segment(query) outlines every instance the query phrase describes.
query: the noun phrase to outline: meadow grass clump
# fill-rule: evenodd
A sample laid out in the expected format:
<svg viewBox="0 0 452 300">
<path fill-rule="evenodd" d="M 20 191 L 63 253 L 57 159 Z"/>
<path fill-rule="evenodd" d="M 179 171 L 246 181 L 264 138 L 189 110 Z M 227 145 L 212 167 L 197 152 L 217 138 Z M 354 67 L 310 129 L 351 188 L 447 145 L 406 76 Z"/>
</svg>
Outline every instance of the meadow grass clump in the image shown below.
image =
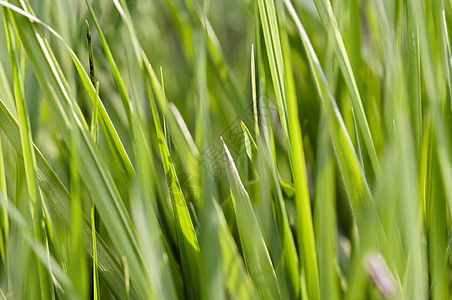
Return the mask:
<svg viewBox="0 0 452 300">
<path fill-rule="evenodd" d="M 447 0 L 405 1 L 251 0 L 240 1 L 214 0 L 115 0 L 55 1 L 1 0 L 0 53 L 0 299 L 449 299 L 451 282 L 452 151 L 451 140 L 452 55 L 449 39 L 452 2 Z"/>
</svg>

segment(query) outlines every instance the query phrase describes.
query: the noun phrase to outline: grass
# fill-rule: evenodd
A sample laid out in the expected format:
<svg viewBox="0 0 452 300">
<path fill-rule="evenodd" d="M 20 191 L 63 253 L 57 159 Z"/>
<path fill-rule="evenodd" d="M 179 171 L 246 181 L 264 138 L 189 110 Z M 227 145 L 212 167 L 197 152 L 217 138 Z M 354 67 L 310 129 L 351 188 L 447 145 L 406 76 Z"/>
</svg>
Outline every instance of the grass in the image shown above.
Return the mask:
<svg viewBox="0 0 452 300">
<path fill-rule="evenodd" d="M 0 299 L 432 299 L 450 298 L 452 187 L 451 107 L 452 75 L 450 36 L 452 2 L 446 0 L 406 1 L 250 0 L 244 1 L 174 0 L 113 0 L 57 1 L 0 0 L 2 24 L 0 31 Z"/>
</svg>

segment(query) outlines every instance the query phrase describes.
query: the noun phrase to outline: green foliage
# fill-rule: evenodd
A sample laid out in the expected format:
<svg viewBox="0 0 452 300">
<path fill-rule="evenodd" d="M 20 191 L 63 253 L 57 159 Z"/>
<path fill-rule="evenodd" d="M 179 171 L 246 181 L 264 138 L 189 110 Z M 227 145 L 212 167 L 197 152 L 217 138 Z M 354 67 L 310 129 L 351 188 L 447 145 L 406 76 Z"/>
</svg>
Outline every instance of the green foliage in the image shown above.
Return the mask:
<svg viewBox="0 0 452 300">
<path fill-rule="evenodd" d="M 2 23 L 0 39 L 0 299 L 449 299 L 451 282 L 452 150 L 451 145 L 452 71 L 450 35 L 452 1 L 441 0 L 407 1 L 251 0 L 240 1 L 216 0 L 112 0 L 58 1 L 0 0 Z"/>
</svg>

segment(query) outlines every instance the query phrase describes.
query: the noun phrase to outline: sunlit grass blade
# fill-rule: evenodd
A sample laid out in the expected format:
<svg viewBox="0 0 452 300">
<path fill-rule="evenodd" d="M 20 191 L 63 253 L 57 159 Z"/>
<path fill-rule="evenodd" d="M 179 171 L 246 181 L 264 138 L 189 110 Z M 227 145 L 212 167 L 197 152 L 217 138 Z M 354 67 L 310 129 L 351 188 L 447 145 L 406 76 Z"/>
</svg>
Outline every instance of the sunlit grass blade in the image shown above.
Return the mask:
<svg viewBox="0 0 452 300">
<path fill-rule="evenodd" d="M 298 107 L 290 62 L 290 51 L 288 51 L 288 42 L 285 29 L 278 24 L 276 8 L 282 8 L 282 6 L 276 7 L 273 0 L 265 1 L 261 0 L 259 2 L 259 9 L 266 46 L 280 117 L 285 139 L 296 192 L 295 200 L 296 200 L 297 225 L 298 239 L 300 247 L 299 253 L 299 257 L 302 268 L 302 272 L 305 276 L 308 295 L 312 299 L 320 299 L 319 290 L 317 260 L 316 254 L 310 201 L 302 137 L 300 125 L 298 117 Z"/>
<path fill-rule="evenodd" d="M 200 270 L 199 254 L 200 254 L 199 244 L 183 193 L 169 152 L 168 145 L 165 138 L 152 94 L 149 79 L 145 78 L 155 129 L 159 143 L 159 148 L 166 178 L 170 197 L 174 214 L 178 244 L 182 262 L 182 270 L 190 297 L 197 298 L 201 297 L 199 280 L 201 275 Z M 147 74 L 143 74 L 146 78 Z"/>
<path fill-rule="evenodd" d="M 228 168 L 227 173 L 230 183 L 231 195 L 237 220 L 242 250 L 243 250 L 245 263 L 250 274 L 257 288 L 259 293 L 263 299 L 279 299 L 281 296 L 275 272 L 268 251 L 266 247 L 255 215 L 248 195 L 241 181 L 235 165 L 227 147 L 222 140 L 227 159 Z"/>
<path fill-rule="evenodd" d="M 326 117 L 329 130 L 336 156 L 352 209 L 355 218 L 358 222 L 361 217 L 362 207 L 372 202 L 372 196 L 365 176 L 362 169 L 342 118 L 335 101 L 329 90 L 328 84 L 315 52 L 301 22 L 289 1 L 285 0 L 285 3 L 291 16 L 294 21 L 305 49 L 310 67 L 323 108 L 326 113 Z"/>
</svg>

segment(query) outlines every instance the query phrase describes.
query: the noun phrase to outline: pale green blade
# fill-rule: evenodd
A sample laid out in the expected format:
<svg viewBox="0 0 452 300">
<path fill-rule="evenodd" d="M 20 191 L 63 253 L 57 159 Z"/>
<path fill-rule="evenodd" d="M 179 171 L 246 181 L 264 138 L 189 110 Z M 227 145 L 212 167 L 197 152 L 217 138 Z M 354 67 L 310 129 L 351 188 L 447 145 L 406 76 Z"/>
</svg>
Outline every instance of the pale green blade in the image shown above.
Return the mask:
<svg viewBox="0 0 452 300">
<path fill-rule="evenodd" d="M 290 59 L 290 54 L 288 40 L 285 28 L 278 23 L 277 14 L 277 8 L 282 9 L 282 6 L 278 7 L 273 0 L 258 0 L 260 15 L 271 72 L 281 121 L 293 177 L 296 193 L 295 195 L 297 220 L 297 227 L 299 246 L 299 257 L 302 268 L 302 272 L 305 275 L 308 295 L 312 299 L 320 299 L 319 290 L 317 260 L 315 246 L 313 224 L 306 170 L 302 136 L 298 114 L 298 107 Z M 279 16 L 283 20 L 281 12 Z"/>
<path fill-rule="evenodd" d="M 199 257 L 200 253 L 199 244 L 190 215 L 171 157 L 166 140 L 157 113 L 156 106 L 152 97 L 150 85 L 147 83 L 148 92 L 154 123 L 155 129 L 159 143 L 160 153 L 167 181 L 168 188 L 173 210 L 179 249 L 182 260 L 182 270 L 186 286 L 187 284 L 190 297 L 196 298 L 200 298 L 200 287 L 199 283 L 200 273 Z M 144 78 L 148 82 L 149 78 Z"/>
<path fill-rule="evenodd" d="M 312 74 L 314 78 L 321 102 L 326 114 L 327 123 L 339 166 L 349 198 L 354 216 L 358 223 L 362 212 L 362 207 L 372 202 L 372 196 L 367 181 L 360 164 L 350 138 L 335 101 L 329 90 L 328 84 L 315 52 L 303 26 L 293 7 L 289 1 L 284 0 L 290 14 L 296 25 L 305 49 Z"/>
</svg>

